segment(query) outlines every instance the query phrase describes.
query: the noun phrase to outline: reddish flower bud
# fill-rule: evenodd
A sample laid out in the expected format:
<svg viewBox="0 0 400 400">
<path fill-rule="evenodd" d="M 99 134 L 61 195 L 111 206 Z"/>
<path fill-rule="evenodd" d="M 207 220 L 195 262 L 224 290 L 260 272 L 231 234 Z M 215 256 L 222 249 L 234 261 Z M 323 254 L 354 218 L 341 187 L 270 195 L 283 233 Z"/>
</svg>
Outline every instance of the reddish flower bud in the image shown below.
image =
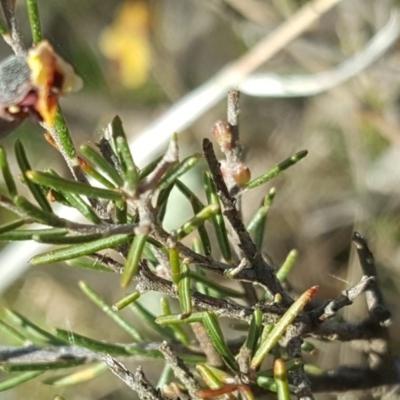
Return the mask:
<svg viewBox="0 0 400 400">
<path fill-rule="evenodd" d="M 213 126 L 212 130 L 212 134 L 217 142 L 220 146 L 222 151 L 227 150 L 231 150 L 232 143 L 232 134 L 230 124 L 224 121 L 217 121 Z"/>
<path fill-rule="evenodd" d="M 241 162 L 237 162 L 234 167 L 234 168 L 232 172 L 232 176 L 236 183 L 239 187 L 244 187 L 249 182 L 251 178 L 251 174 L 250 170 L 245 164 Z"/>
</svg>

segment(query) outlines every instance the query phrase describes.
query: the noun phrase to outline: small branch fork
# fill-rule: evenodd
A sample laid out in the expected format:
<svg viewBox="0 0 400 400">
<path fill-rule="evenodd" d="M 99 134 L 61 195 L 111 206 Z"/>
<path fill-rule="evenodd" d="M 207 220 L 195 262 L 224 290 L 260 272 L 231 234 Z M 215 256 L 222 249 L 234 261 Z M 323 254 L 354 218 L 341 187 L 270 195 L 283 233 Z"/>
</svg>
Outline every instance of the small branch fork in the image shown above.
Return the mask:
<svg viewBox="0 0 400 400">
<path fill-rule="evenodd" d="M 217 188 L 220 199 L 224 207 L 224 213 L 238 237 L 240 247 L 249 263 L 250 267 L 240 271 L 232 278 L 260 284 L 273 295 L 280 294 L 284 305 L 290 305 L 293 301 L 289 294 L 283 288 L 275 274 L 275 268 L 264 260 L 247 231 L 235 206 L 235 200 L 230 195 L 228 189 L 222 176 L 219 163 L 215 155 L 211 141 L 207 139 L 203 139 L 203 149 L 204 155 Z"/>
<path fill-rule="evenodd" d="M 384 302 L 383 296 L 377 283 L 376 279 L 377 273 L 373 255 L 368 246 L 366 241 L 358 232 L 354 232 L 352 240 L 355 245 L 357 251 L 364 277 L 374 277 L 373 283 L 366 291 L 366 299 L 368 308 L 370 315 L 378 321 L 382 326 L 386 327 L 391 324 L 391 314 Z"/>
<path fill-rule="evenodd" d="M 109 355 L 104 356 L 104 360 L 111 371 L 114 374 L 120 379 L 129 387 L 136 392 L 141 400 L 167 400 L 159 391 L 155 389 L 147 379 L 144 374 L 141 367 L 138 367 L 134 375 L 124 367 L 124 365 L 117 361 Z"/>
<path fill-rule="evenodd" d="M 323 309 L 317 310 L 316 309 L 317 313 L 324 312 L 318 316 L 319 320 L 323 321 L 336 315 L 339 310 L 344 307 L 352 304 L 355 298 L 366 291 L 373 286 L 375 286 L 375 276 L 368 276 L 364 275 L 358 283 L 354 286 L 348 290 L 344 290 L 340 296 L 333 300 L 328 303 Z"/>
</svg>

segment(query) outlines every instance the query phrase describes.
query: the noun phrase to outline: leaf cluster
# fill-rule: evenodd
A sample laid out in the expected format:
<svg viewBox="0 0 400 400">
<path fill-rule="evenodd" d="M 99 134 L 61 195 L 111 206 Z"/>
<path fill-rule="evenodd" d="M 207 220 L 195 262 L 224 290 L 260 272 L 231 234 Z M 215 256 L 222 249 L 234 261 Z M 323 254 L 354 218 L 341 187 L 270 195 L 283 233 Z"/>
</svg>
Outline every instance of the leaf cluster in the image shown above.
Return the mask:
<svg viewBox="0 0 400 400">
<path fill-rule="evenodd" d="M 233 90 L 228 96 L 228 122 L 215 124 L 214 136 L 225 157 L 222 163 L 217 160 L 211 141 L 204 138 L 201 152 L 180 160 L 177 135 L 173 135 L 165 153 L 141 169 L 137 166 L 130 151 L 128 139 L 119 116 L 115 117 L 105 129 L 103 137 L 95 144 L 85 143 L 76 151 L 61 110 L 49 130 L 48 140 L 63 156 L 74 179 L 63 178 L 54 170 L 37 171 L 33 168 L 23 144 L 17 140 L 14 149 L 19 168 L 20 182 L 31 192 L 29 197 L 21 195 L 4 150 L 0 146 L 0 166 L 8 193 L 0 194 L 0 206 L 16 215 L 14 220 L 0 227 L 0 241 L 34 241 L 51 245 L 52 249 L 31 258 L 31 265 L 42 265 L 65 261 L 72 267 L 119 274 L 121 288 L 128 288 L 129 294 L 110 305 L 87 282 L 79 282 L 79 287 L 89 300 L 130 336 L 132 343 L 110 343 L 60 329 L 45 330 L 18 312 L 6 309 L 0 323 L 0 329 L 20 345 L 0 348 L 2 370 L 13 375 L 0 381 L 0 390 L 6 390 L 39 376 L 44 383 L 57 386 L 78 385 L 110 370 L 143 398 L 203 398 L 219 396 L 250 399 L 260 394 L 275 393 L 279 400 L 289 399 L 293 392 L 300 398 L 312 398 L 310 380 L 322 373 L 317 366 L 303 361 L 303 355 L 314 351 L 313 345 L 303 339 L 310 335 L 320 339 L 338 338 L 344 340 L 384 338 L 390 317 L 376 282 L 374 269 L 368 261 L 372 256 L 364 239 L 356 234 L 354 239 L 366 275 L 361 282 L 328 304 L 309 305 L 318 288 L 314 287 L 295 297 L 286 280 L 298 256 L 294 249 L 279 269 L 275 267 L 262 247 L 268 213 L 275 199 L 275 189 L 270 189 L 261 202 L 260 207 L 248 224 L 244 224 L 241 211 L 243 194 L 271 180 L 306 156 L 308 151 L 300 151 L 252 180 L 242 158 L 239 136 L 238 109 L 239 94 Z M 365 291 L 376 302 L 368 304 L 370 315 L 358 329 L 347 323 L 336 325 L 327 320 Z M 192 216 L 175 231 L 167 231 L 163 225 L 173 188 L 179 190 L 193 209 Z M 148 381 L 140 367 L 134 374 L 123 366 L 123 359 L 165 359 L 165 367 L 155 387 Z M 126 307 L 164 340 L 160 343 L 148 342 L 141 332 L 118 312 Z M 203 186 L 205 202 L 182 181 L 182 176 L 203 162 Z M 137 300 L 146 292 L 161 293 L 161 315 L 154 315 Z M 239 342 L 229 339 L 229 333 L 220 325 L 221 318 L 230 318 L 239 322 L 235 328 L 244 330 L 244 336 Z M 34 42 L 42 40 L 36 1 L 28 0 Z M 58 212 L 59 206 L 67 207 L 79 215 L 81 220 L 61 218 Z M 178 300 L 179 310 L 174 312 L 173 298 Z M 237 281 L 239 290 L 231 288 L 231 281 Z M 124 261 L 113 257 L 112 252 L 118 253 Z M 9 31 L 2 27 L 3 36 Z M 215 282 L 216 273 L 222 278 Z M 77 368 L 70 372 L 64 368 Z"/>
</svg>

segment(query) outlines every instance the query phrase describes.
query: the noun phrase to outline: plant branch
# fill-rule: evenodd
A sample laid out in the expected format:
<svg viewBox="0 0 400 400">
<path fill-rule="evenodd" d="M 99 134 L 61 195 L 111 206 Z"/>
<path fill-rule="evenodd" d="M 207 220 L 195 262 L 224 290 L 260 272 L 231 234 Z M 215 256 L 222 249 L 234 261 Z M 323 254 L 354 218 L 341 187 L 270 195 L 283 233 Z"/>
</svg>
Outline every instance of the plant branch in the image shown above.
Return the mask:
<svg viewBox="0 0 400 400">
<path fill-rule="evenodd" d="M 222 176 L 219 163 L 215 155 L 211 141 L 203 139 L 203 151 L 211 173 L 217 188 L 220 199 L 224 207 L 224 213 L 238 237 L 240 247 L 249 263 L 250 267 L 242 270 L 233 277 L 236 279 L 241 279 L 260 284 L 268 290 L 273 296 L 279 293 L 282 297 L 283 304 L 290 305 L 293 301 L 284 289 L 275 274 L 275 268 L 265 261 L 255 245 L 245 227 L 235 206 L 235 201 L 230 195 Z"/>
<path fill-rule="evenodd" d="M 165 358 L 167 364 L 171 367 L 173 371 L 175 376 L 179 379 L 188 391 L 189 394 L 193 400 L 197 400 L 201 399 L 197 396 L 197 392 L 200 388 L 200 387 L 193 375 L 183 362 L 173 351 L 166 341 L 163 341 L 159 348 L 163 354 Z"/>
<path fill-rule="evenodd" d="M 336 315 L 338 311 L 344 307 L 353 304 L 354 299 L 366 291 L 373 286 L 375 286 L 375 277 L 365 275 L 361 278 L 360 282 L 351 288 L 343 291 L 342 294 L 335 299 L 331 301 L 325 306 L 315 311 L 320 321 L 330 318 Z"/>
<path fill-rule="evenodd" d="M 358 232 L 354 232 L 352 240 L 356 247 L 362 270 L 365 276 L 374 277 L 374 284 L 366 290 L 366 299 L 368 308 L 370 315 L 376 319 L 381 325 L 386 327 L 391 324 L 391 314 L 384 302 L 383 296 L 377 283 L 377 273 L 373 255 L 369 248 L 366 241 Z"/>
<path fill-rule="evenodd" d="M 124 367 L 125 366 L 117 361 L 109 355 L 104 356 L 104 360 L 111 371 L 119 378 L 129 387 L 136 392 L 141 400 L 167 400 L 161 394 L 158 390 L 156 390 L 146 378 L 143 372 L 141 367 L 138 367 L 134 375 Z"/>
<path fill-rule="evenodd" d="M 15 0 L 1 0 L 1 7 L 6 20 L 7 26 L 10 32 L 10 38 L 8 42 L 15 54 L 25 54 L 25 49 L 23 43 L 21 34 L 18 28 L 15 12 Z"/>
</svg>

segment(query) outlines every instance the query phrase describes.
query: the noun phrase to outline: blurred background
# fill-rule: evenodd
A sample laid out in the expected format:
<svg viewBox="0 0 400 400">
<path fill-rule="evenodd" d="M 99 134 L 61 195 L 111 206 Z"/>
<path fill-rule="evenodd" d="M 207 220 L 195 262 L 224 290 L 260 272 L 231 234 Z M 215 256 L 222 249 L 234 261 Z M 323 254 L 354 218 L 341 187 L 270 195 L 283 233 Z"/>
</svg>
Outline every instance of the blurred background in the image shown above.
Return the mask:
<svg viewBox="0 0 400 400">
<path fill-rule="evenodd" d="M 298 248 L 300 259 L 289 280 L 299 293 L 312 285 L 320 285 L 320 299 L 330 299 L 359 280 L 361 271 L 351 243 L 352 232 L 356 230 L 367 238 L 378 265 L 381 285 L 394 319 L 390 329 L 393 349 L 397 354 L 399 349 L 400 231 L 400 46 L 396 43 L 377 60 L 351 79 L 315 96 L 280 97 L 254 97 L 242 94 L 240 131 L 247 164 L 255 177 L 299 150 L 308 149 L 307 158 L 274 180 L 244 196 L 243 207 L 245 222 L 249 220 L 270 188 L 275 185 L 277 193 L 273 207 L 269 213 L 265 238 L 265 249 L 279 267 L 291 249 Z M 251 51 L 256 43 L 297 12 L 307 2 L 303 0 L 247 0 L 245 8 L 240 0 L 85 0 L 41 0 L 39 4 L 45 35 L 59 54 L 71 63 L 84 80 L 85 90 L 62 100 L 62 105 L 76 145 L 99 139 L 103 129 L 115 114 L 121 115 L 128 136 L 134 138 L 146 131 L 146 127 L 166 113 L 172 105 L 213 77 L 224 67 Z M 119 328 L 111 329 L 107 318 L 87 300 L 77 287 L 77 280 L 84 279 L 112 303 L 124 295 L 115 276 L 83 272 L 61 265 L 29 268 L 4 291 L 1 303 L 28 316 L 42 326 L 67 329 L 98 339 L 123 342 L 129 340 Z M 313 75 L 334 68 L 365 48 L 369 40 L 385 26 L 397 4 L 393 0 L 344 0 L 256 71 L 283 77 Z M 43 384 L 38 379 L 13 391 L 0 394 L 0 399 L 52 399 L 57 393 L 67 400 L 94 399 L 108 400 L 128 398 L 132 396 L 117 379 L 108 374 L 106 379 L 99 378 L 76 388 L 59 388 Z M 17 137 L 22 139 L 35 170 L 54 167 L 68 175 L 60 157 L 45 141 L 40 127 L 29 122 L 2 142 L 16 171 L 13 143 Z M 201 150 L 201 138 L 208 137 L 214 121 L 226 118 L 226 100 L 224 96 L 184 130 L 179 130 L 182 157 Z M 313 361 L 326 369 L 345 363 L 363 363 L 363 357 L 348 344 L 340 345 L 316 344 L 320 351 Z M 169 228 L 178 227 L 190 214 L 190 207 L 176 194 L 170 204 Z M 361 298 L 343 312 L 348 321 L 358 321 L 366 315 L 365 301 Z M 18 8 L 20 25 L 29 47 L 30 37 L 25 7 L 21 1 Z M 192 189 L 201 190 L 202 165 L 185 179 Z M 161 362 L 143 362 L 144 372 L 155 382 Z M 159 313 L 157 295 L 146 294 L 142 303 Z M 3 224 L 12 217 L 1 210 L 0 218 Z M 0 49 L 3 58 L 10 53 L 5 43 Z M 8 262 L 8 256 L 1 255 L 0 268 Z M 146 332 L 150 339 L 160 340 L 154 332 Z M 320 399 L 337 398 L 332 395 L 320 395 Z M 134 150 L 147 153 L 148 148 Z"/>
</svg>

